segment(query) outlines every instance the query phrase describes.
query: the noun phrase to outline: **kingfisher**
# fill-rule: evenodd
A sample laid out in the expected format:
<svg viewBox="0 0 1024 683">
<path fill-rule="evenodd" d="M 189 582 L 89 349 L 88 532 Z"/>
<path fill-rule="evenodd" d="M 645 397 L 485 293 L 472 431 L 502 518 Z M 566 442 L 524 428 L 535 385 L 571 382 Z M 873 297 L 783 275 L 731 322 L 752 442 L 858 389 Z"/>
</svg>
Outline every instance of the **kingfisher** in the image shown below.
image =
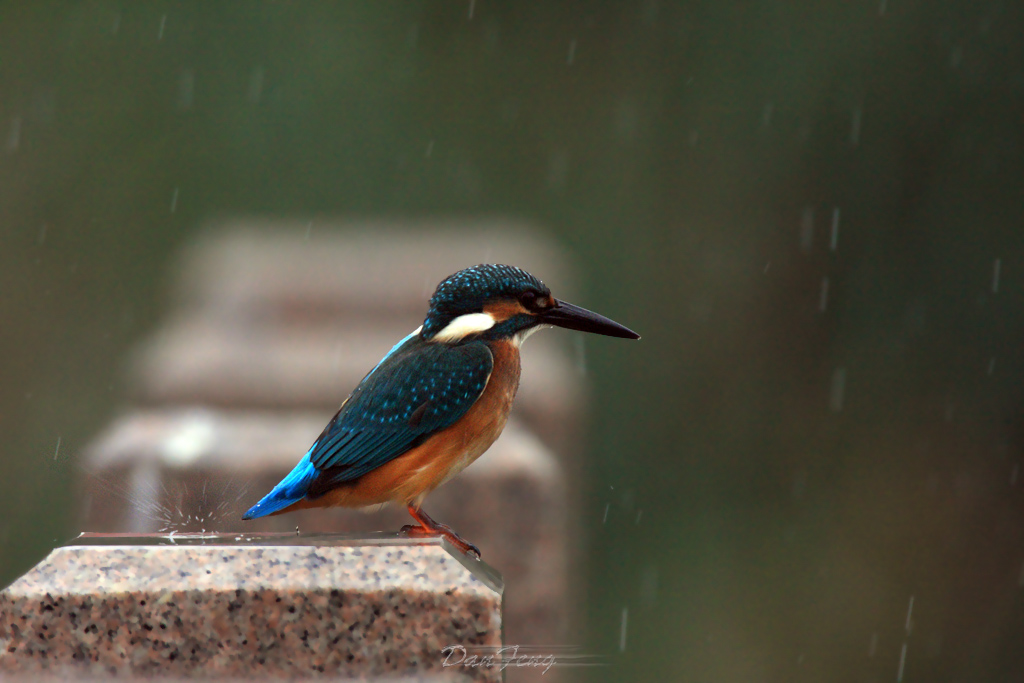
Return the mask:
<svg viewBox="0 0 1024 683">
<path fill-rule="evenodd" d="M 364 377 L 292 471 L 242 517 L 246 520 L 317 507 L 365 507 L 392 502 L 404 504 L 417 524 L 402 527 L 408 537 L 443 536 L 463 552 L 480 556 L 479 550 L 446 525 L 433 520 L 421 507 L 426 496 L 481 456 L 499 436 L 505 426 L 520 380 L 520 345 L 537 329 L 551 326 L 621 338 L 640 339 L 637 333 L 603 316 L 553 297 L 547 285 L 523 269 L 506 265 L 486 264 L 467 268 L 444 279 L 432 294 L 424 323 L 401 341 Z"/>
</svg>

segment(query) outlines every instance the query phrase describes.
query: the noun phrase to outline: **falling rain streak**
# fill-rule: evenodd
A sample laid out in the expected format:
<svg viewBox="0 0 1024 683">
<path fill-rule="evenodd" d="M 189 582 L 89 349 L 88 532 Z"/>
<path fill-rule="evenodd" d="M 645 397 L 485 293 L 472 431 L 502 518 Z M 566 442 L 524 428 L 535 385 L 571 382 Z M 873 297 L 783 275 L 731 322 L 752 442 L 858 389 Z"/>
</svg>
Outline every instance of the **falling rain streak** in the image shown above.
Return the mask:
<svg viewBox="0 0 1024 683">
<path fill-rule="evenodd" d="M 906 637 L 911 635 L 913 624 L 912 618 L 914 605 L 914 596 L 912 595 L 909 599 L 908 607 L 904 625 Z M 909 643 L 905 640 L 902 646 L 897 675 L 897 682 L 902 681 L 904 672 L 908 644 Z"/>
<path fill-rule="evenodd" d="M 830 401 L 829 399 L 830 409 L 834 412 L 841 412 L 844 406 L 846 383 L 846 367 L 837 367 L 832 376 L 830 392 Z"/>
<path fill-rule="evenodd" d="M 170 214 L 175 214 L 178 202 L 179 192 L 179 188 L 175 187 L 173 191 L 172 196 L 170 207 Z"/>
<path fill-rule="evenodd" d="M 567 58 L 567 65 L 572 65 L 575 59 L 576 50 L 577 46 L 577 41 L 574 39 L 570 41 Z"/>
<path fill-rule="evenodd" d="M 179 110 L 184 111 L 191 109 L 194 101 L 194 73 L 190 70 L 183 70 L 179 77 L 178 97 L 177 104 Z"/>
<path fill-rule="evenodd" d="M 58 436 L 55 449 L 53 460 L 56 461 L 59 455 L 61 443 L 61 436 Z"/>
<path fill-rule="evenodd" d="M 7 148 L 10 153 L 14 152 L 20 147 L 21 131 L 21 117 L 17 116 L 12 118 L 7 143 Z"/>
<path fill-rule="evenodd" d="M 835 252 L 837 251 L 839 231 L 840 215 L 840 211 L 839 207 L 834 207 L 832 215 L 830 243 L 830 251 Z"/>
<path fill-rule="evenodd" d="M 993 265 L 992 286 L 992 293 L 998 293 L 1001 273 L 1001 258 L 996 258 Z"/>
<path fill-rule="evenodd" d="M 574 342 L 575 356 L 575 364 L 577 372 L 581 375 L 587 375 L 587 360 L 585 338 L 583 335 L 577 335 Z"/>
<path fill-rule="evenodd" d="M 950 67 L 956 69 L 961 65 L 963 58 L 963 47 L 957 46 L 952 50 L 950 54 L 949 63 Z"/>
<path fill-rule="evenodd" d="M 258 104 L 262 96 L 264 80 L 264 71 L 262 67 L 256 67 L 251 71 L 249 82 L 247 96 L 248 101 L 252 104 Z"/>
<path fill-rule="evenodd" d="M 800 226 L 800 250 L 807 254 L 811 249 L 813 242 L 814 220 L 814 209 L 809 206 L 803 209 Z"/>
<path fill-rule="evenodd" d="M 627 640 L 628 612 L 628 607 L 623 607 L 621 615 L 619 647 L 620 652 L 624 652 L 626 648 Z"/>
<path fill-rule="evenodd" d="M 161 16 L 158 33 L 158 41 L 162 41 L 166 24 L 167 15 L 165 14 Z"/>
</svg>

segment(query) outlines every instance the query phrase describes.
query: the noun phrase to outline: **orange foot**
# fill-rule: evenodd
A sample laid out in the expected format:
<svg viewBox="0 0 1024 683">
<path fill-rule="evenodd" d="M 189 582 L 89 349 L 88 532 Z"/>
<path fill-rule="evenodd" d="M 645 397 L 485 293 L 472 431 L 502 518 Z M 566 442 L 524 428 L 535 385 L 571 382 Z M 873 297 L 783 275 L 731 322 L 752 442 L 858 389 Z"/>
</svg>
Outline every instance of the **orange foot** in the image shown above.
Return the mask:
<svg viewBox="0 0 1024 683">
<path fill-rule="evenodd" d="M 461 537 L 450 526 L 434 521 L 425 511 L 408 504 L 408 513 L 420 524 L 416 525 L 406 525 L 402 527 L 401 531 L 412 537 L 442 536 L 447 539 L 464 553 L 471 552 L 480 558 L 481 554 L 478 548 Z"/>
</svg>

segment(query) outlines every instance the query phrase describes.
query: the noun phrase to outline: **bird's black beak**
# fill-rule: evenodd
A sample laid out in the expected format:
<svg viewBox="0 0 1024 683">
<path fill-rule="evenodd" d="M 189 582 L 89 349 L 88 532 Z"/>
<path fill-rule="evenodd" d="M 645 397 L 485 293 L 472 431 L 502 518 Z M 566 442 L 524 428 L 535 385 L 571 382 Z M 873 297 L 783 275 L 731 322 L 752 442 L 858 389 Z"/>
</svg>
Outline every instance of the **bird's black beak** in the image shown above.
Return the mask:
<svg viewBox="0 0 1024 683">
<path fill-rule="evenodd" d="M 559 300 L 555 300 L 555 305 L 538 315 L 543 323 L 574 330 L 599 334 L 607 336 L 629 339 L 639 339 L 640 335 L 625 327 L 605 317 L 578 306 Z"/>
</svg>

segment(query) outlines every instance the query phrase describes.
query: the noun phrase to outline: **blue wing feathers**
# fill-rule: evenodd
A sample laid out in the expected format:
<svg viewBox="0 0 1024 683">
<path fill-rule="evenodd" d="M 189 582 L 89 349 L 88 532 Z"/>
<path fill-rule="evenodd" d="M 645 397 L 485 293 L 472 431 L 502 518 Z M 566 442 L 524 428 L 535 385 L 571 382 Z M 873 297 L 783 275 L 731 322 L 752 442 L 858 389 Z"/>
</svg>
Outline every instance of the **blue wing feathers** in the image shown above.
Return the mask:
<svg viewBox="0 0 1024 683">
<path fill-rule="evenodd" d="M 294 470 L 244 516 L 249 519 L 277 512 L 305 497 L 314 498 L 343 483 L 355 479 L 401 455 L 434 433 L 450 426 L 460 419 L 483 393 L 493 368 L 493 356 L 484 342 L 474 342 L 453 346 L 426 342 L 414 334 L 398 343 L 360 383 Z"/>
</svg>

